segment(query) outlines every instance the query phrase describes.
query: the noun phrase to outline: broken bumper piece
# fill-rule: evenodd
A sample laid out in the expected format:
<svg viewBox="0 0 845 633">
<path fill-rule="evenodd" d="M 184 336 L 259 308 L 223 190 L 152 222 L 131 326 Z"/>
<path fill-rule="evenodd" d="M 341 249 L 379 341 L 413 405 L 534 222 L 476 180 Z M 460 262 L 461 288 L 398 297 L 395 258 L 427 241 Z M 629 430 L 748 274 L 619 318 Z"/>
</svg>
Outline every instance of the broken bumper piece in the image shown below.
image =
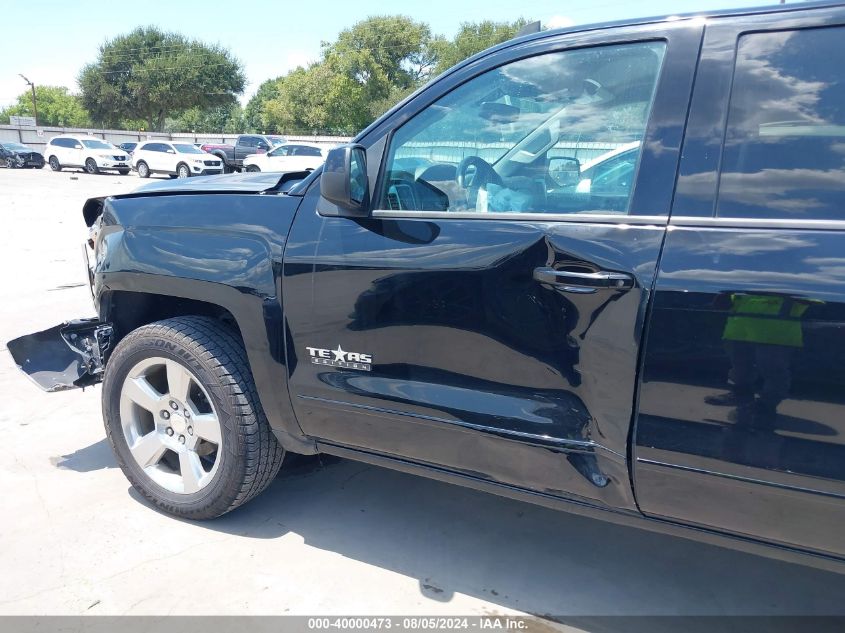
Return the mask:
<svg viewBox="0 0 845 633">
<path fill-rule="evenodd" d="M 105 364 L 105 355 L 111 343 L 112 326 L 93 318 L 70 321 L 46 330 L 21 337 L 7 343 L 7 347 L 18 367 L 43 389 L 50 392 L 89 386 L 101 382 Z"/>
</svg>

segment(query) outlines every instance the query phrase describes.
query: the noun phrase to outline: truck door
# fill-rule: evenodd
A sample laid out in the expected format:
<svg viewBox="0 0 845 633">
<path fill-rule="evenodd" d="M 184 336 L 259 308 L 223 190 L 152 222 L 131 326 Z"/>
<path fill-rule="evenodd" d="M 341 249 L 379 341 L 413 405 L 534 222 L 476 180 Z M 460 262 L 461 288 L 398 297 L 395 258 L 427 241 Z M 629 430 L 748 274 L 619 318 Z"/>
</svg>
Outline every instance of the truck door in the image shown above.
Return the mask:
<svg viewBox="0 0 845 633">
<path fill-rule="evenodd" d="M 365 219 L 322 217 L 315 210 L 319 186 L 310 191 L 296 218 L 285 253 L 284 294 L 292 400 L 303 431 L 328 443 L 383 454 L 505 484 L 615 507 L 633 508 L 626 457 L 640 340 L 656 263 L 665 231 L 701 27 L 685 21 L 668 27 L 548 37 L 503 50 L 435 84 L 361 140 L 367 147 L 374 211 Z M 616 175 L 594 186 L 579 165 L 615 159 L 622 148 L 635 150 Z"/>
<path fill-rule="evenodd" d="M 646 514 L 845 557 L 845 277 L 845 70 L 841 62 L 845 12 L 838 7 L 712 22 L 708 27 L 692 105 L 673 213 L 661 263 L 647 345 L 636 435 L 635 491 Z"/>
<path fill-rule="evenodd" d="M 258 146 L 259 138 L 252 136 L 239 136 L 234 149 L 234 160 L 242 161 L 247 156 L 259 153 Z"/>
</svg>

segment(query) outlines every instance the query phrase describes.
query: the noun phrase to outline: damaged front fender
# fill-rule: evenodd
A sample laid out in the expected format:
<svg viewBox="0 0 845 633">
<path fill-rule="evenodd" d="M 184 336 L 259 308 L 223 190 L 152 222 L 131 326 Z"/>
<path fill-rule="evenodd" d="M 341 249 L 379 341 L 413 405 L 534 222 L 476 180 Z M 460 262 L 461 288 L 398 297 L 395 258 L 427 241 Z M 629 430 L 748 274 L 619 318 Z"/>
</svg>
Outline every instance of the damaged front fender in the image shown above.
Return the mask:
<svg viewBox="0 0 845 633">
<path fill-rule="evenodd" d="M 101 381 L 105 365 L 105 356 L 111 343 L 112 326 L 95 318 L 70 321 L 43 331 L 20 337 L 8 342 L 7 347 L 18 367 L 43 389 L 49 392 L 59 391 L 93 385 Z"/>
</svg>

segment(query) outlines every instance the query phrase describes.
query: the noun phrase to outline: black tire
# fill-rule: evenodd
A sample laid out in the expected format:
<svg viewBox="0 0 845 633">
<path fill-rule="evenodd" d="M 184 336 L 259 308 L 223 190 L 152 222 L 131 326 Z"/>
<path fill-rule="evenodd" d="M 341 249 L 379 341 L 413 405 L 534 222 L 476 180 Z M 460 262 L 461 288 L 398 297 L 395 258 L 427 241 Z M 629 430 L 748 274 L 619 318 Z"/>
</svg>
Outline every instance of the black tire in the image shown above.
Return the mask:
<svg viewBox="0 0 845 633">
<path fill-rule="evenodd" d="M 48 162 L 50 167 L 52 171 L 59 172 L 62 170 L 62 167 L 58 160 L 56 156 L 50 156 Z"/>
<path fill-rule="evenodd" d="M 227 162 L 225 155 L 219 154 L 212 154 L 221 160 L 222 166 L 222 170 L 224 174 L 229 174 L 235 171 L 233 167 Z"/>
<path fill-rule="evenodd" d="M 163 511 L 178 517 L 193 519 L 212 519 L 232 510 L 256 496 L 272 482 L 282 463 L 284 451 L 273 434 L 259 401 L 243 346 L 235 334 L 214 319 L 196 316 L 172 318 L 141 327 L 128 334 L 116 347 L 106 367 L 103 385 L 103 411 L 106 433 L 120 467 L 135 489 Z M 140 362 L 151 358 L 171 360 L 188 369 L 207 393 L 219 419 L 222 441 L 217 469 L 212 479 L 195 493 L 174 493 L 156 483 L 141 467 L 130 452 L 120 419 L 120 398 L 129 371 Z"/>
<path fill-rule="evenodd" d="M 192 176 L 191 171 L 189 166 L 185 163 L 179 163 L 176 168 L 176 174 L 178 178 L 188 178 Z"/>
<path fill-rule="evenodd" d="M 129 174 L 131 170 L 127 169 L 122 169 L 124 170 L 118 170 L 118 172 L 121 176 L 125 176 Z"/>
<path fill-rule="evenodd" d="M 92 158 L 88 158 L 85 162 L 85 170 L 88 174 L 95 175 L 100 173 L 100 171 L 95 160 Z"/>
<path fill-rule="evenodd" d="M 150 174 L 149 168 L 146 162 L 142 161 L 138 161 L 136 165 L 136 169 L 140 178 L 149 178 Z"/>
<path fill-rule="evenodd" d="M 252 173 L 259 172 L 262 170 L 256 165 L 250 165 L 246 167 L 246 171 Z"/>
<path fill-rule="evenodd" d="M 5 159 L 6 167 L 10 169 L 14 169 L 17 168 L 17 162 L 12 158 L 7 158 Z"/>
</svg>

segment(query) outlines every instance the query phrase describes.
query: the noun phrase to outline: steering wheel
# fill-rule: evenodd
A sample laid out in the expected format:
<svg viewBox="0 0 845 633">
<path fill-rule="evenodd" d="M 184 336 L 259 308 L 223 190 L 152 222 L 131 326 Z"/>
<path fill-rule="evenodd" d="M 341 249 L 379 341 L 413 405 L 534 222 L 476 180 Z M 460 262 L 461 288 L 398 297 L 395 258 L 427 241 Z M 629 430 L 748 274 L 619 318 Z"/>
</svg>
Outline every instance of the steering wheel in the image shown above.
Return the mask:
<svg viewBox="0 0 845 633">
<path fill-rule="evenodd" d="M 484 187 L 489 183 L 493 183 L 503 187 L 503 181 L 499 175 L 488 162 L 477 156 L 468 156 L 461 161 L 456 170 L 456 178 L 458 185 L 466 190 L 467 202 L 470 207 L 475 207 L 479 190 Z"/>
</svg>

